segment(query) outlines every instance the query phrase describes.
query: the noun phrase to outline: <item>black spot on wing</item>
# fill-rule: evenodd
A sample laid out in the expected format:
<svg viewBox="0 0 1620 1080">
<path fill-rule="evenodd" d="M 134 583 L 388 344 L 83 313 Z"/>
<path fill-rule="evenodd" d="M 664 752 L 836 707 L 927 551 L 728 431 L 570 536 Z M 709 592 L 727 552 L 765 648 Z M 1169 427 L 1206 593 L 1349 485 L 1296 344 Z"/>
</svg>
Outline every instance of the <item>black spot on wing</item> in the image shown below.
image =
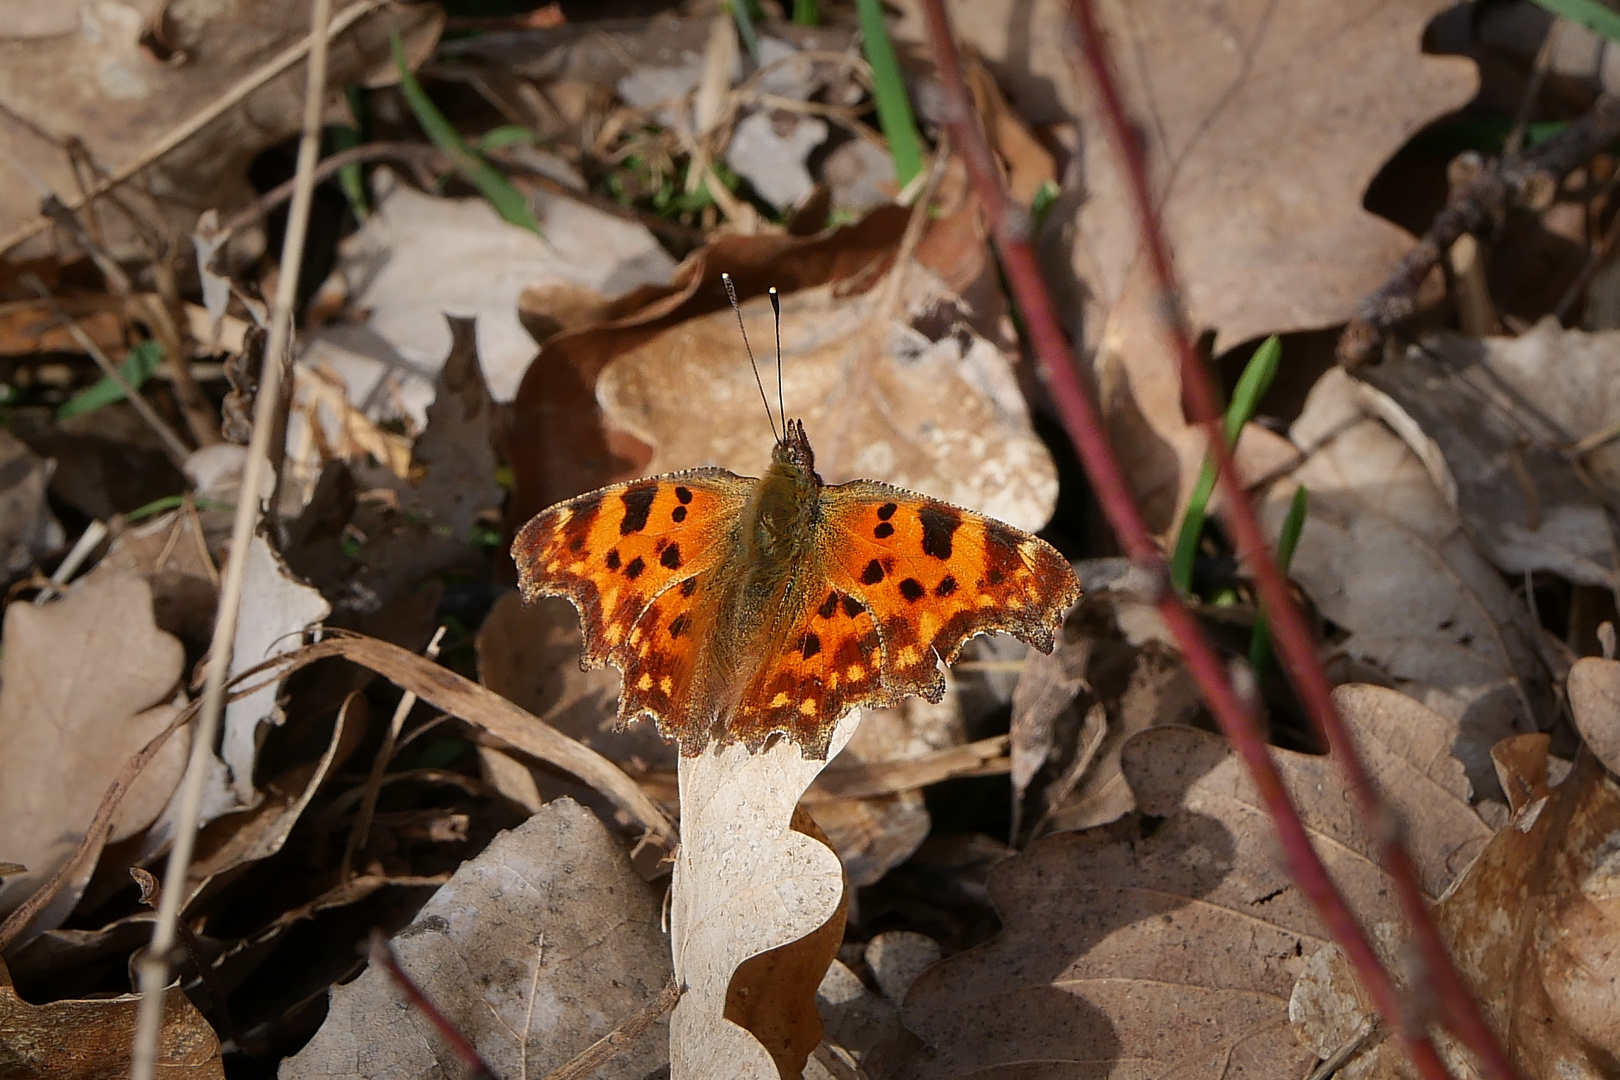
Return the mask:
<svg viewBox="0 0 1620 1080">
<path fill-rule="evenodd" d="M 605 557 L 605 563 L 608 569 L 615 571 L 619 569 L 621 565 L 621 558 L 616 548 L 610 550 Z"/>
<path fill-rule="evenodd" d="M 624 508 L 624 516 L 620 524 L 621 535 L 626 535 L 640 531 L 645 528 L 648 522 L 651 507 L 656 497 L 657 490 L 654 485 L 630 487 L 622 493 L 621 498 Z"/>
<path fill-rule="evenodd" d="M 940 504 L 929 503 L 919 511 L 919 519 L 922 529 L 922 547 L 925 554 L 937 559 L 944 560 L 951 557 L 953 548 L 953 535 L 963 522 L 960 513 L 951 507 Z"/>
<path fill-rule="evenodd" d="M 671 621 L 668 628 L 669 635 L 672 639 L 680 637 L 685 631 L 689 624 L 689 619 L 686 612 L 680 612 Z"/>
<path fill-rule="evenodd" d="M 863 572 L 860 579 L 861 583 L 868 585 L 876 585 L 884 579 L 884 569 L 878 559 L 872 559 Z"/>
<path fill-rule="evenodd" d="M 624 567 L 623 573 L 628 580 L 636 580 L 645 569 L 645 561 L 639 556 L 638 556 Z"/>
<path fill-rule="evenodd" d="M 860 614 L 865 608 L 861 603 L 850 596 L 844 595 L 841 599 L 842 606 L 846 617 L 853 618 Z"/>
<path fill-rule="evenodd" d="M 913 578 L 906 578 L 899 584 L 899 589 L 903 597 L 909 602 L 915 602 L 925 596 L 926 590 L 920 582 Z"/>
<path fill-rule="evenodd" d="M 874 529 L 873 534 L 876 539 L 886 539 L 894 534 L 895 530 L 894 526 L 888 521 L 881 521 Z"/>
<path fill-rule="evenodd" d="M 958 584 L 955 578 L 950 575 L 946 575 L 940 582 L 935 590 L 935 595 L 942 597 L 950 596 L 956 591 Z"/>
<path fill-rule="evenodd" d="M 839 593 L 834 589 L 816 612 L 821 619 L 831 619 L 838 609 L 839 599 Z"/>
<path fill-rule="evenodd" d="M 884 504 L 878 509 L 877 514 L 881 520 L 888 521 L 897 510 L 897 504 L 893 502 L 889 502 Z"/>
<path fill-rule="evenodd" d="M 677 486 L 675 490 L 675 494 L 678 501 L 682 504 L 688 504 L 692 501 L 693 495 L 692 491 L 688 488 L 684 486 Z"/>
<path fill-rule="evenodd" d="M 681 557 L 679 545 L 672 543 L 663 549 L 658 562 L 666 568 L 672 570 L 679 568 L 681 564 Z"/>
<path fill-rule="evenodd" d="M 677 523 L 684 521 L 688 513 L 687 508 L 683 505 L 677 505 L 673 510 L 671 516 L 673 521 Z"/>
<path fill-rule="evenodd" d="M 682 597 L 689 598 L 693 595 L 697 588 L 699 579 L 695 576 L 684 580 L 679 584 L 678 588 Z"/>
<path fill-rule="evenodd" d="M 809 659 L 821 652 L 821 643 L 819 637 L 813 633 L 806 633 L 801 642 L 801 654 L 804 659 Z"/>
</svg>

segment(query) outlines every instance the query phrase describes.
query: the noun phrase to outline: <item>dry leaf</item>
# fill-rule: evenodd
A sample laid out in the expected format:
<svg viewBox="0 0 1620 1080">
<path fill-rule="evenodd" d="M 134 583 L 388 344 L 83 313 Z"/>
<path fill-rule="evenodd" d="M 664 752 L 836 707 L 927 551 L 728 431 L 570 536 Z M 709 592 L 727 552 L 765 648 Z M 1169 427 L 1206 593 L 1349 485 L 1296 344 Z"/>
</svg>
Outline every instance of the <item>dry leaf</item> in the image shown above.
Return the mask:
<svg viewBox="0 0 1620 1080">
<path fill-rule="evenodd" d="M 1064 634 L 1050 655 L 1030 650 L 1013 694 L 1010 727 L 1010 751 L 1015 812 L 1014 834 L 1018 833 L 1018 822 L 1025 795 L 1031 782 L 1050 757 L 1056 741 L 1056 721 L 1061 714 L 1070 709 L 1086 683 L 1085 672 L 1093 651 L 1094 640 L 1088 637 L 1073 639 Z"/>
<path fill-rule="evenodd" d="M 350 696 L 338 712 L 328 747 L 317 761 L 299 766 L 265 785 L 262 801 L 255 807 L 213 822 L 198 837 L 196 851 L 188 875 L 191 891 L 181 909 L 186 910 L 215 877 L 278 853 L 328 776 L 364 735 L 368 713 L 365 699 L 357 693 Z M 357 709 L 358 717 L 350 716 Z"/>
<path fill-rule="evenodd" d="M 229 674 L 232 678 L 272 657 L 297 649 L 306 631 L 329 616 L 331 608 L 319 592 L 298 579 L 262 535 L 254 535 L 245 554 L 243 601 L 233 645 Z M 279 702 L 280 684 L 273 682 L 248 696 L 229 703 L 224 710 L 220 759 L 230 771 L 228 782 L 235 807 L 217 801 L 205 809 L 205 821 L 231 808 L 256 806 L 260 797 L 254 787 L 254 768 L 261 740 L 261 725 L 280 725 L 285 718 Z"/>
<path fill-rule="evenodd" d="M 884 285 L 855 297 L 840 297 L 828 286 L 787 295 L 782 302 L 782 376 L 786 414 L 804 420 L 816 448 L 816 469 L 830 483 L 870 476 L 993 516 L 1030 532 L 1046 525 L 1055 503 L 1058 479 L 1050 455 L 1030 425 L 1028 410 L 1006 355 L 961 322 L 960 300 L 928 270 L 913 265 L 893 308 Z M 744 475 L 762 475 L 773 441 L 733 312 L 723 311 L 687 321 L 615 359 L 601 375 L 597 393 L 609 422 L 655 448 L 645 471 L 654 474 L 702 465 L 718 465 Z M 743 317 L 760 341 L 773 321 L 765 298 L 743 303 Z M 703 422 L 693 424 L 692 403 L 703 402 Z"/>
<path fill-rule="evenodd" d="M 1476 793 L 1487 797 L 1497 790 L 1489 749 L 1500 739 L 1524 729 L 1534 716 L 1547 715 L 1543 667 L 1533 644 L 1538 633 L 1523 604 L 1471 544 L 1467 534 L 1417 458 L 1397 436 L 1363 409 L 1356 384 L 1337 368 L 1319 379 L 1290 433 L 1307 459 L 1288 479 L 1268 490 L 1260 514 L 1275 538 L 1297 482 L 1309 490 L 1309 512 L 1290 573 L 1326 617 L 1348 634 L 1336 648 L 1370 669 L 1362 678 L 1382 678 L 1460 723 L 1452 753 L 1465 763 Z"/>
<path fill-rule="evenodd" d="M 1102 700 L 1089 710 L 1076 743 L 1077 756 L 1069 768 L 1081 767 L 1081 775 L 1068 777 L 1047 795 L 1049 805 L 1037 829 L 1042 832 L 1084 829 L 1113 822 L 1137 806 L 1122 770 L 1122 751 L 1134 734 L 1156 725 L 1190 725 L 1202 707 L 1201 697 L 1177 652 L 1158 642 L 1145 642 L 1140 649 L 1128 650 L 1113 642 L 1096 652 L 1090 677 L 1098 683 Z M 1125 685 L 1116 696 L 1108 692 L 1123 665 L 1127 672 Z M 1122 601 L 1119 605 L 1122 613 L 1128 604 Z"/>
<path fill-rule="evenodd" d="M 883 1080 L 897 1073 L 907 1058 L 920 1044 L 902 1025 L 898 997 L 875 994 L 845 963 L 834 961 L 817 990 L 816 1004 L 825 1026 L 825 1041 L 848 1054 L 869 1080 Z M 818 1080 L 829 1075 L 818 1059 L 812 1059 L 804 1071 L 805 1080 Z M 868 948 L 868 954 L 882 951 L 881 939 L 895 935 L 891 934 L 877 936 Z M 908 937 L 923 937 L 900 933 Z"/>
<path fill-rule="evenodd" d="M 0 1075 L 26 1080 L 116 1080 L 129 1074 L 139 996 L 132 995 L 86 1000 L 64 1000 L 36 1006 L 19 998 L 4 964 L 0 962 Z M 164 990 L 164 1013 L 155 1062 L 157 1074 L 167 1080 L 225 1080 L 218 1037 L 177 984 Z"/>
<path fill-rule="evenodd" d="M 621 846 L 591 813 L 566 798 L 549 803 L 517 829 L 500 835 L 480 856 L 464 864 L 392 943 L 404 969 L 501 1077 L 545 1076 L 657 997 L 669 974 L 657 895 L 635 874 Z M 463 1067 L 421 1012 L 408 1006 L 385 973 L 372 967 L 352 983 L 332 989 L 329 1017 L 309 1045 L 282 1066 L 281 1080 L 338 1077 L 374 1079 L 460 1075 Z M 669 1060 L 662 1022 L 593 1074 L 598 1077 L 640 1080 Z"/>
<path fill-rule="evenodd" d="M 163 3 L 163 39 L 173 63 L 166 63 L 147 49 L 143 31 L 153 4 L 139 0 L 98 0 L 57 6 L 70 12 L 53 33 L 35 38 L 0 30 L 0 133 L 16 166 L 0 166 L 0 234 L 7 234 L 37 217 L 43 183 L 56 198 L 67 202 L 82 190 L 83 171 L 75 169 L 70 144 L 107 174 L 131 162 L 259 66 L 309 34 L 308 10 L 262 0 L 242 0 L 197 6 Z M 299 131 L 307 73 L 301 62 L 280 73 L 145 172 L 143 182 L 123 189 L 138 208 L 146 203 L 135 191 L 154 193 L 169 230 L 183 237 L 204 208 L 245 204 L 257 196 L 245 174 L 256 155 Z M 331 44 L 327 78 L 329 87 L 393 80 L 389 36 L 398 33 L 419 60 L 437 39 L 443 16 L 435 5 L 406 8 L 385 7 L 366 16 Z M 151 256 L 112 199 L 97 203 L 100 235 L 117 258 Z M 22 249 L 38 256 L 52 249 L 42 244 Z M 334 3 L 334 17 L 353 5 Z M 145 227 L 162 233 L 166 226 L 149 222 Z"/>
<path fill-rule="evenodd" d="M 85 577 L 86 582 L 110 574 L 133 574 L 146 580 L 152 588 L 154 617 L 159 628 L 200 645 L 208 643 L 216 610 L 219 573 L 209 552 L 198 514 L 180 510 L 161 515 L 118 534 L 95 567 Z"/>
<path fill-rule="evenodd" d="M 1381 283 L 1413 241 L 1402 230 L 1362 208 L 1367 185 L 1394 152 L 1426 124 L 1459 108 L 1475 93 L 1473 62 L 1422 53 L 1422 29 L 1447 0 L 1391 0 L 1348 8 L 1332 0 L 1304 0 L 1280 6 L 1261 0 L 1191 10 L 1175 0 L 1112 0 L 1097 11 L 1116 57 L 1127 100 L 1149 149 L 1155 193 L 1194 332 L 1214 331 L 1217 352 L 1262 335 L 1323 327 L 1346 320 L 1355 303 Z M 1024 116 L 1040 124 L 1078 116 L 1080 187 L 1064 204 L 1075 216 L 1053 228 L 1049 266 L 1072 264 L 1068 302 L 1071 333 L 1098 348 L 1097 378 L 1111 432 L 1153 528 L 1166 531 L 1197 474 L 1204 444 L 1183 416 L 1179 370 L 1160 335 L 1155 298 L 1141 276 L 1136 217 L 1114 148 L 1063 32 L 1031 32 L 1034 27 L 1062 27 L 1070 16 L 1061 0 L 1009 7 L 956 0 L 948 5 L 959 37 L 983 54 Z M 897 32 L 922 40 L 915 15 Z"/>
<path fill-rule="evenodd" d="M 897 245 L 910 215 L 898 206 L 878 209 L 857 223 L 809 239 L 776 233 L 753 236 L 722 235 L 690 256 L 676 269 L 669 286 L 637 289 L 603 309 L 598 323 L 552 337 L 525 375 L 513 403 L 507 456 L 514 468 L 514 489 L 507 510 L 508 521 L 519 525 L 549 505 L 595 487 L 641 475 L 649 455 L 643 447 L 605 429 L 595 393 L 599 375 L 608 362 L 696 314 L 728 309 L 720 273 L 729 272 L 742 296 L 758 296 L 774 284 L 783 294 L 871 272 Z"/>
<path fill-rule="evenodd" d="M 6 609 L 0 671 L 0 744 L 5 746 L 4 782 L 0 784 L 0 858 L 25 864 L 29 872 L 0 884 L 0 911 L 9 912 L 73 856 L 107 788 L 134 754 L 168 725 L 176 710 L 164 702 L 176 689 L 185 656 L 180 642 L 155 627 L 150 589 L 144 581 L 126 574 L 85 583 L 43 608 L 15 602 Z M 189 751 L 189 737 L 172 738 L 136 783 L 122 807 L 117 829 L 124 837 L 147 826 L 162 811 L 178 783 Z M 33 926 L 35 930 L 53 928 L 69 914 L 90 874 L 87 866 L 83 878 L 62 892 Z"/>
<path fill-rule="evenodd" d="M 671 1080 L 693 1080 L 724 1075 L 742 1080 L 776 1080 L 780 1074 L 770 1049 L 728 1017 L 728 992 L 734 973 L 748 959 L 808 937 L 839 915 L 845 888 L 838 856 L 823 843 L 791 828 L 796 805 L 826 761 L 806 759 L 795 742 L 780 738 L 757 754 L 736 743 L 722 748 L 713 743 L 698 756 L 679 758 L 682 831 L 671 894 L 670 927 L 676 979 L 686 988 L 670 1022 Z M 834 730 L 828 757 L 836 756 L 852 736 L 861 716 L 859 710 L 845 717 Z M 805 989 L 811 994 L 824 973 L 816 971 Z"/>
<path fill-rule="evenodd" d="M 921 792 L 922 781 L 906 789 L 859 797 L 844 787 L 845 797 L 828 797 L 840 790 L 836 784 L 858 773 L 871 777 L 878 769 L 888 774 L 965 742 L 965 727 L 954 677 L 948 679 L 946 696 L 936 704 L 913 696 L 890 708 L 869 708 L 862 711 L 863 720 L 848 744 L 821 775 L 803 800 L 841 860 L 852 887 L 859 888 L 876 883 L 892 868 L 908 859 L 926 838 L 932 823 Z"/>
<path fill-rule="evenodd" d="M 1434 909 L 1435 919 L 1463 974 L 1521 1074 L 1530 1080 L 1595 1080 L 1612 1075 L 1620 1045 L 1620 863 L 1620 785 L 1590 757 L 1583 757 L 1565 783 L 1525 804 Z M 1305 1039 L 1321 1053 L 1335 1049 L 1370 1010 L 1341 954 L 1330 948 L 1312 972 L 1318 984 L 1309 996 L 1299 996 L 1296 1018 Z M 1412 1075 L 1404 1056 L 1386 1040 L 1369 1045 L 1347 1064 L 1345 1076 L 1381 1080 Z M 1466 1061 L 1454 1044 L 1442 1036 L 1442 1047 L 1452 1061 Z M 1321 1002 L 1332 1002 L 1331 1015 L 1309 1011 Z"/>
<path fill-rule="evenodd" d="M 1298 1079 L 1318 1055 L 1298 1045 L 1288 1028 L 1288 996 L 1306 961 L 1326 940 L 1313 909 L 1277 861 L 1271 824 L 1237 758 L 1221 738 L 1188 728 L 1156 727 L 1136 735 L 1125 747 L 1123 768 L 1143 814 L 1097 829 L 1048 837 L 995 867 L 990 891 L 1006 927 L 994 941 L 936 965 L 920 977 L 906 999 L 906 1024 L 929 1043 L 934 1055 L 907 1074 L 919 1078 L 984 1074 L 1032 1061 L 1064 1062 L 1069 1076 L 1111 1076 L 1116 1065 L 1134 1061 L 1137 1075 L 1243 1075 Z M 1461 767 L 1444 755 L 1452 724 L 1426 709 L 1397 707 L 1391 691 L 1357 688 L 1384 709 L 1372 709 L 1341 695 L 1339 704 L 1381 786 L 1408 822 L 1424 887 L 1436 894 L 1490 832 L 1469 807 Z M 1335 764 L 1328 758 L 1272 751 L 1327 865 L 1364 924 L 1386 938 L 1399 923 L 1398 909 Z"/>
<path fill-rule="evenodd" d="M 40 557 L 64 543 L 63 531 L 46 502 L 46 494 L 54 465 L 36 455 L 8 430 L 0 429 L 0 581 L 6 581 L 27 571 Z"/>
<path fill-rule="evenodd" d="M 582 638 L 578 614 L 566 600 L 550 596 L 528 604 L 515 590 L 500 596 L 476 637 L 480 681 L 496 693 L 534 714 L 561 732 L 619 763 L 639 761 L 646 766 L 664 765 L 673 770 L 677 751 L 649 723 L 634 723 L 616 730 L 620 674 L 610 666 L 588 671 L 581 669 Z"/>
<path fill-rule="evenodd" d="M 536 235 L 501 219 L 484 198 L 442 199 L 418 192 L 381 168 L 374 176 L 376 210 L 358 232 L 344 241 L 336 275 L 352 309 L 365 314 L 363 322 L 330 324 L 313 334 L 300 362 L 326 364 L 346 381 L 350 401 L 375 418 L 404 415 L 421 425 L 434 394 L 434 379 L 452 345 L 444 314 L 478 318 L 483 372 L 495 400 L 510 400 L 538 347 L 518 319 L 518 296 L 527 286 L 568 281 L 611 296 L 667 281 L 675 264 L 642 225 L 630 223 L 569 198 L 539 191 L 532 201 L 544 235 Z"/>
<path fill-rule="evenodd" d="M 1620 424 L 1620 395 L 1611 374 L 1620 334 L 1566 330 L 1550 316 L 1518 338 L 1471 339 L 1448 333 L 1437 334 L 1399 358 L 1357 373 L 1383 396 L 1377 410 L 1418 455 L 1484 552 L 1503 571 L 1514 576 L 1547 569 L 1573 581 L 1613 590 L 1620 584 L 1615 537 L 1605 503 L 1620 503 L 1620 446 L 1605 440 L 1571 460 L 1569 449 L 1589 437 L 1601 438 Z"/>
<path fill-rule="evenodd" d="M 1567 677 L 1567 690 L 1572 716 L 1583 743 L 1612 773 L 1620 774 L 1620 661 L 1589 657 L 1576 661 Z"/>
</svg>

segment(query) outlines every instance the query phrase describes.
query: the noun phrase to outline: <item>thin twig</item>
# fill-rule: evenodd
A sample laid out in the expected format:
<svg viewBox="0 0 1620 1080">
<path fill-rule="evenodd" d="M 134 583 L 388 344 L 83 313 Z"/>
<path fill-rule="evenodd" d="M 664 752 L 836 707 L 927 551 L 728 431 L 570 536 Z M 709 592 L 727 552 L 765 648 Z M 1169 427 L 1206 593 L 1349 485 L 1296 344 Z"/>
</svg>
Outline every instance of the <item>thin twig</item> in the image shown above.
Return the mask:
<svg viewBox="0 0 1620 1080">
<path fill-rule="evenodd" d="M 617 1027 L 560 1067 L 545 1075 L 541 1080 L 580 1080 L 591 1075 L 601 1066 L 627 1049 L 650 1027 L 674 1008 L 682 994 L 682 988 L 672 976 L 663 989 L 639 1011 L 620 1023 Z"/>
<path fill-rule="evenodd" d="M 80 536 L 73 547 L 51 575 L 47 583 L 33 599 L 35 606 L 43 605 L 61 592 L 67 583 L 109 533 L 107 525 L 99 519 L 93 519 Z"/>
<path fill-rule="evenodd" d="M 41 280 L 30 272 L 22 275 L 21 280 L 37 292 L 59 322 L 82 348 L 89 354 L 107 377 L 117 385 L 137 412 L 157 436 L 164 449 L 177 468 L 183 469 L 190 451 L 175 433 L 95 342 L 61 306 Z"/>
<path fill-rule="evenodd" d="M 383 781 L 383 774 L 397 751 L 404 722 L 418 700 L 418 695 L 408 689 L 402 695 L 393 713 L 389 728 L 375 757 L 345 849 L 339 874 L 339 880 L 348 880 L 354 856 L 364 845 L 368 839 Z M 424 650 L 424 655 L 430 660 L 436 660 L 447 627 L 440 625 Z"/>
<path fill-rule="evenodd" d="M 1217 653 L 1170 584 L 1162 553 L 1153 540 L 1108 441 L 1095 402 L 1077 372 L 1030 242 L 1028 214 L 1008 198 L 989 148 L 977 125 L 941 0 L 924 3 L 936 65 L 947 95 L 949 123 L 955 128 L 1032 343 L 1047 374 L 1055 406 L 1082 459 L 1099 500 L 1127 554 L 1159 584 L 1155 600 L 1215 718 L 1246 765 L 1260 799 L 1273 820 L 1293 876 L 1386 1014 L 1404 1031 L 1412 1029 L 1408 1044 L 1424 1076 L 1439 1080 L 1448 1074 L 1421 1026 L 1404 1024 L 1404 1001 L 1320 859 L 1282 781 L 1251 705 L 1235 690 Z M 1092 5 L 1076 0 L 1073 13 L 1082 30 L 1082 46 L 1111 135 L 1123 158 L 1150 267 L 1159 285 L 1172 345 L 1182 357 L 1183 381 L 1197 420 L 1219 424 L 1213 389 L 1177 307 L 1169 259 L 1149 195 L 1146 162 L 1127 118 Z M 1327 732 L 1340 760 L 1355 755 L 1333 713 L 1325 678 L 1308 631 L 1270 554 L 1217 431 L 1209 441 L 1220 462 L 1224 491 L 1240 551 L 1259 576 L 1264 599 L 1277 627 L 1279 652 L 1293 673 L 1312 667 L 1317 679 L 1299 679 L 1302 701 Z M 1395 834 L 1387 816 L 1372 816 L 1374 835 Z"/>
<path fill-rule="evenodd" d="M 1364 1017 L 1352 1034 L 1310 1074 L 1307 1080 L 1330 1080 L 1352 1057 L 1356 1055 L 1379 1028 L 1379 1018 L 1375 1013 Z"/>
<path fill-rule="evenodd" d="M 292 333 L 292 317 L 314 186 L 313 175 L 319 152 L 329 43 L 332 31 L 331 0 L 313 0 L 303 127 L 295 172 L 301 180 L 290 209 L 251 439 L 244 468 L 211 646 L 204 692 L 176 821 L 152 943 L 139 965 L 141 999 L 131 1071 L 131 1080 L 152 1080 L 162 1015 L 162 992 L 169 978 L 169 955 L 176 940 L 175 927 L 195 842 L 202 798 L 217 733 L 240 610 L 249 548 L 256 529 L 272 434 L 281 397 L 280 388 Z M 376 0 L 364 0 L 343 13 L 352 23 L 355 11 L 370 10 Z"/>
<path fill-rule="evenodd" d="M 1401 839 L 1402 822 L 1384 800 L 1333 703 L 1329 682 L 1313 634 L 1273 554 L 1220 430 L 1223 419 L 1221 396 L 1185 322 L 1167 242 L 1153 200 L 1146 154 L 1128 117 L 1092 0 L 1070 0 L 1081 35 L 1081 48 L 1102 108 L 1103 119 L 1124 167 L 1148 268 L 1157 287 L 1166 337 L 1178 360 L 1190 418 L 1208 428 L 1229 528 L 1240 559 L 1250 568 L 1274 629 L 1277 653 L 1303 707 L 1327 741 L 1371 836 L 1411 935 L 1417 961 L 1416 994 L 1401 994 L 1324 868 L 1265 747 L 1261 727 L 1247 708 L 1210 707 L 1242 755 L 1277 827 L 1297 882 L 1311 899 L 1423 1075 L 1437 1079 L 1449 1076 L 1420 1017 L 1432 1007 L 1443 1025 L 1478 1058 L 1484 1074 L 1492 1080 L 1512 1080 L 1517 1072 L 1453 961 L 1432 917 L 1414 864 Z M 1592 112 L 1593 123 L 1534 156 L 1535 166 L 1517 164 L 1502 174 L 1513 191 L 1526 191 L 1535 176 L 1562 175 L 1620 134 L 1620 98 L 1603 98 Z M 1197 679 L 1204 692 L 1228 685 L 1219 665 Z M 1044 289 L 1030 252 L 1031 287 Z M 1194 622 L 1178 602 L 1173 606 L 1191 631 Z"/>
<path fill-rule="evenodd" d="M 1499 159 L 1480 171 L 1471 182 L 1456 189 L 1416 246 L 1409 252 L 1383 286 L 1363 300 L 1339 340 L 1337 351 L 1341 363 L 1351 367 L 1376 359 L 1388 331 L 1416 311 L 1418 288 L 1440 259 L 1464 233 L 1477 231 L 1500 216 L 1515 201 L 1538 203 L 1549 200 L 1565 176 L 1620 137 L 1620 96 L 1602 95 L 1586 115 L 1555 136 L 1522 155 Z"/>
<path fill-rule="evenodd" d="M 110 191 L 189 140 L 260 87 L 304 58 L 317 52 L 324 56 L 330 41 L 365 16 L 387 4 L 392 0 L 361 0 L 329 21 L 323 32 L 307 36 L 275 56 L 245 77 L 197 113 L 170 131 L 133 159 L 89 188 L 81 196 L 61 201 L 68 210 L 75 211 Z M 52 219 L 42 215 L 0 240 L 0 255 L 45 230 Z"/>
</svg>

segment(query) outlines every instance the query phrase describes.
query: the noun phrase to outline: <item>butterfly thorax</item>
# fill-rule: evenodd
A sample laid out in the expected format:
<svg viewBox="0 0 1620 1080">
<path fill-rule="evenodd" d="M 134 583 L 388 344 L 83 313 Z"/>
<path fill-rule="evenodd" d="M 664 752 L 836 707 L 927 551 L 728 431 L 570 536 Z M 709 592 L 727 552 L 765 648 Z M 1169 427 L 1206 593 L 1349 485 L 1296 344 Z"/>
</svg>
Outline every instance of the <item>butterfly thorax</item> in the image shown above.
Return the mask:
<svg viewBox="0 0 1620 1080">
<path fill-rule="evenodd" d="M 814 544 L 822 481 L 815 471 L 813 454 L 800 421 L 790 421 L 784 439 L 777 443 L 770 467 L 758 481 L 743 515 L 744 541 L 752 558 L 750 564 L 764 571 L 792 566 L 802 558 Z"/>
</svg>

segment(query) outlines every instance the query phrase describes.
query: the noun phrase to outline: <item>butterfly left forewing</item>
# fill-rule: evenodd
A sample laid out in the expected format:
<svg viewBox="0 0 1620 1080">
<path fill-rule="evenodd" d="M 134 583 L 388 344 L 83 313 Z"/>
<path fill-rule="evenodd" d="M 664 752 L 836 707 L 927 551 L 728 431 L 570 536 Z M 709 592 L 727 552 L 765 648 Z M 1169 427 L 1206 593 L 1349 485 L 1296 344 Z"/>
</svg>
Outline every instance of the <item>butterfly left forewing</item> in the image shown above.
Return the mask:
<svg viewBox="0 0 1620 1080">
<path fill-rule="evenodd" d="M 1044 541 L 984 515 L 875 481 L 855 481 L 823 490 L 823 525 L 830 537 L 822 547 L 825 575 L 875 614 L 881 649 L 884 691 L 895 697 L 913 693 L 937 701 L 945 688 L 939 662 L 953 662 L 964 643 L 977 634 L 993 631 L 1008 632 L 1044 652 L 1051 651 L 1057 626 L 1080 595 L 1079 581 L 1063 556 Z"/>
</svg>

